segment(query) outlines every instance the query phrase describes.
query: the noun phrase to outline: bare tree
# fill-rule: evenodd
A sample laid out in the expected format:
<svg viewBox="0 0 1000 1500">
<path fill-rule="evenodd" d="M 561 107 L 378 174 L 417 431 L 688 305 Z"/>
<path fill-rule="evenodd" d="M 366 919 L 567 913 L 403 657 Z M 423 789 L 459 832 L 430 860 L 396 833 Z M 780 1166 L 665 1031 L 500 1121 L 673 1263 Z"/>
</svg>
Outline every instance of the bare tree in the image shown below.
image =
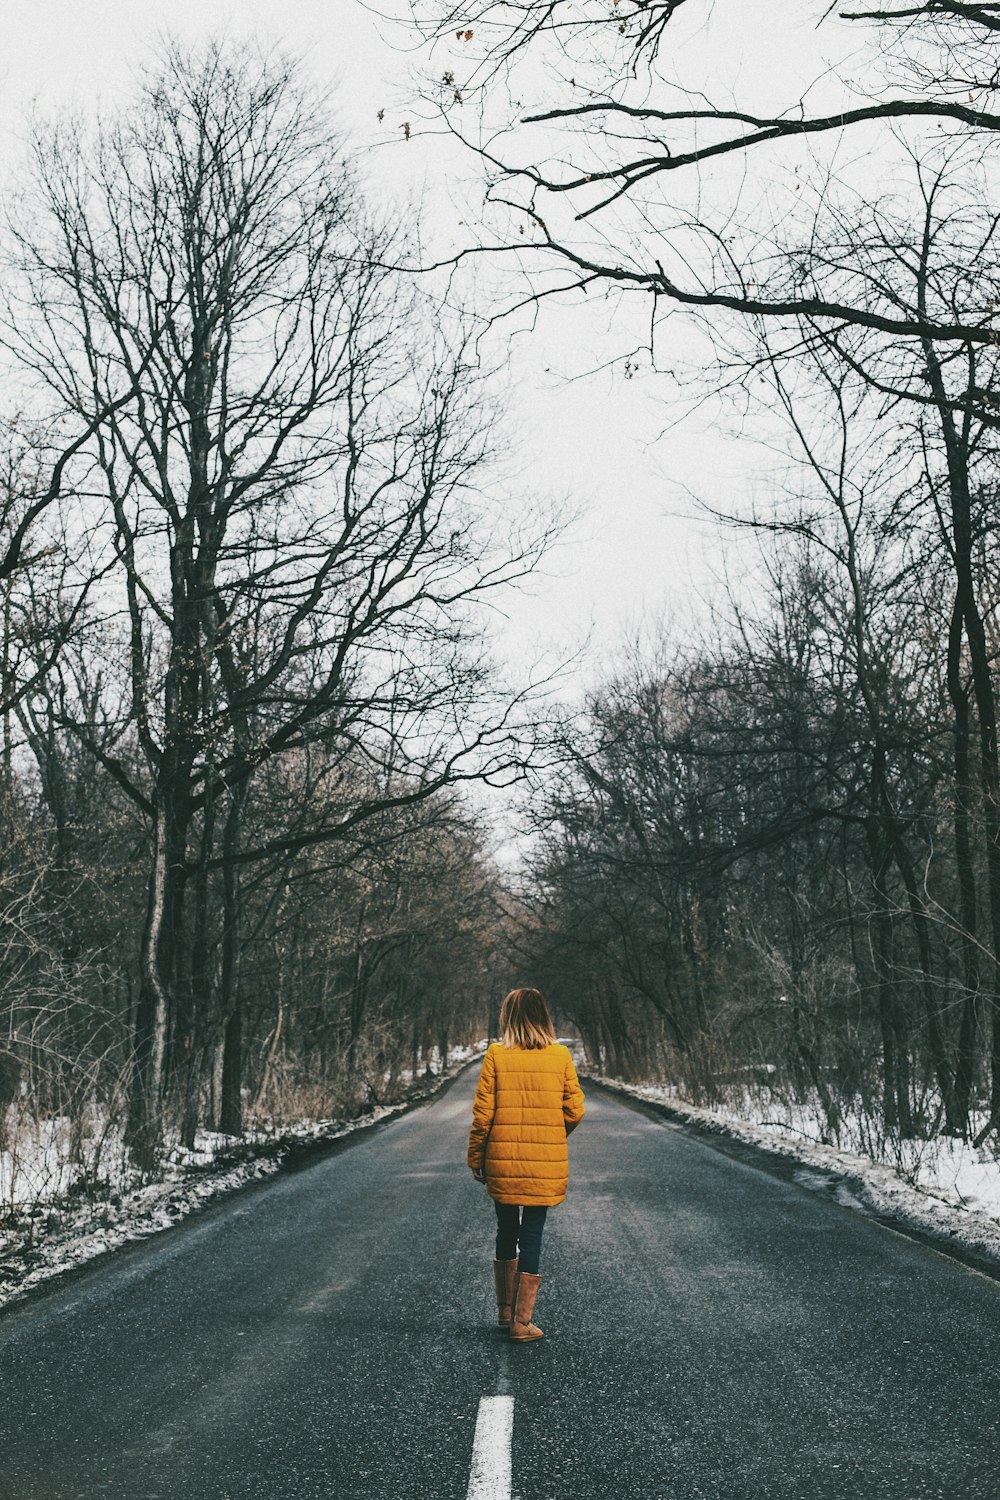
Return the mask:
<svg viewBox="0 0 1000 1500">
<path fill-rule="evenodd" d="M 819 33 L 851 47 L 850 79 L 835 66 L 822 79 L 827 107 L 815 111 L 797 85 L 786 110 L 761 115 L 752 98 L 719 104 L 687 82 L 682 53 L 668 54 L 668 41 L 683 38 L 692 56 L 710 9 L 691 0 L 575 6 L 533 0 L 459 8 L 420 0 L 411 7 L 418 28 L 457 61 L 428 91 L 448 123 L 483 159 L 494 210 L 475 253 L 530 255 L 523 301 L 593 289 L 638 294 L 654 368 L 660 361 L 660 330 L 683 309 L 708 336 L 709 366 L 695 377 L 700 389 L 728 387 L 756 418 L 755 382 L 775 390 L 819 483 L 828 516 L 749 516 L 791 548 L 804 536 L 834 562 L 847 590 L 837 605 L 867 743 L 867 831 L 876 981 L 880 995 L 886 1118 L 902 1123 L 911 1105 L 911 1081 L 904 1077 L 913 1018 L 901 1009 L 896 904 L 902 902 L 912 931 L 926 1037 L 948 1128 L 966 1131 L 979 1076 L 978 1037 L 983 1014 L 991 1018 L 993 1103 L 981 1136 L 1000 1121 L 1000 925 L 997 920 L 1000 791 L 990 569 L 995 549 L 998 288 L 993 270 L 996 222 L 991 189 L 999 129 L 996 7 L 949 0 L 815 8 Z M 948 745 L 951 762 L 947 799 L 956 864 L 944 875 L 948 924 L 960 949 L 961 1022 L 957 1039 L 948 1034 L 954 983 L 933 928 L 943 916 L 920 871 L 935 821 L 932 799 L 916 798 L 909 768 L 937 753 L 900 732 L 900 693 L 913 668 L 873 632 L 882 605 L 897 619 L 902 558 L 929 570 L 918 669 L 951 710 L 923 728 Z M 827 389 L 826 420 L 840 459 L 808 427 L 798 379 L 806 366 Z M 883 451 L 861 484 L 846 455 L 871 441 Z M 488 137 L 464 130 L 460 121 L 472 102 L 491 127 Z M 866 177 L 874 160 L 886 186 L 874 197 Z"/>
<path fill-rule="evenodd" d="M 229 1037 L 224 1088 L 228 1125 L 239 1129 L 241 1087 L 240 868 L 278 853 L 341 837 L 382 809 L 421 801 L 462 778 L 519 775 L 528 732 L 519 694 L 505 693 L 491 675 L 477 601 L 530 569 L 550 529 L 544 519 L 497 529 L 484 470 L 492 421 L 458 327 L 392 268 L 403 258 L 402 230 L 379 223 L 366 209 L 323 100 L 302 83 L 292 62 L 216 45 L 194 55 L 172 46 L 144 80 L 136 104 L 93 135 L 66 120 L 36 132 L 33 181 L 12 230 L 20 271 L 8 344 L 62 413 L 102 412 L 81 448 L 75 478 L 102 567 L 113 570 L 103 596 L 109 658 L 100 705 L 85 706 L 61 667 L 61 719 L 147 819 L 152 834 L 149 897 L 142 947 L 131 1136 L 139 1160 L 155 1160 L 170 1062 L 201 1056 L 196 1019 L 207 1011 L 209 874 L 221 871 L 221 990 Z M 259 767 L 314 742 L 342 748 L 371 768 L 361 795 L 327 821 L 302 808 L 293 824 L 252 845 L 244 837 L 246 802 Z"/>
<path fill-rule="evenodd" d="M 832 164 L 852 137 L 864 142 L 860 159 L 899 164 L 901 144 L 970 138 L 990 157 L 1000 129 L 994 47 L 996 16 L 988 6 L 928 3 L 844 11 L 817 5 L 817 25 L 850 52 L 850 83 L 842 83 L 842 106 L 811 115 L 798 86 L 785 111 L 764 117 L 749 106 L 716 105 L 674 65 L 672 38 L 695 44 L 712 8 L 698 0 L 624 0 L 614 5 L 570 5 L 564 0 L 487 0 L 459 8 L 448 0 L 410 0 L 413 25 L 437 49 L 447 47 L 447 67 L 429 79 L 428 96 L 448 125 L 483 160 L 496 213 L 478 250 L 518 257 L 537 250 L 528 299 L 601 288 L 641 294 L 652 330 L 675 310 L 712 311 L 709 328 L 725 313 L 777 320 L 801 317 L 951 347 L 989 347 L 995 335 L 996 309 L 991 282 L 974 309 L 938 311 L 894 299 L 864 255 L 831 257 L 827 215 L 850 211 L 852 193 L 865 179 Z M 464 112 L 478 102 L 489 130 L 478 135 L 461 124 Z M 855 103 L 865 75 L 856 43 L 870 62 L 870 102 Z M 759 213 L 760 193 L 746 194 L 747 183 L 767 186 L 774 212 Z M 895 97 L 885 97 L 883 43 L 898 87 Z M 835 82 L 824 59 L 825 92 Z"/>
</svg>

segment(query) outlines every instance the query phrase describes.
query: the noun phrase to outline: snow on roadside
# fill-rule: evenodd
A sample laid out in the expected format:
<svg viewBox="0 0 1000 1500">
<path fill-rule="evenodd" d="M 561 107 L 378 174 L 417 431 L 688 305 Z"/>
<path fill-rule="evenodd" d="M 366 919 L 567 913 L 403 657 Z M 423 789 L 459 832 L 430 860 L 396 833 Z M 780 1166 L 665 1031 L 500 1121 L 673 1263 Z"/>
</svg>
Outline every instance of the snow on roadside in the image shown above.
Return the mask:
<svg viewBox="0 0 1000 1500">
<path fill-rule="evenodd" d="M 819 1126 L 805 1117 L 798 1121 L 745 1118 L 729 1111 L 692 1105 L 681 1098 L 674 1086 L 663 1084 L 630 1084 L 620 1079 L 588 1074 L 594 1081 L 659 1106 L 668 1117 L 744 1141 L 813 1169 L 793 1174 L 801 1186 L 831 1192 L 840 1203 L 969 1247 L 1000 1261 L 1000 1163 L 989 1150 L 949 1137 L 906 1144 L 910 1153 L 898 1163 L 883 1162 L 819 1140 Z"/>
<path fill-rule="evenodd" d="M 117 1191 L 104 1200 L 74 1202 L 64 1194 L 51 1196 L 36 1203 L 23 1217 L 10 1216 L 0 1223 L 0 1308 L 23 1297 L 40 1283 L 119 1247 L 168 1229 L 201 1207 L 249 1183 L 277 1172 L 290 1152 L 313 1143 L 331 1142 L 406 1110 L 434 1093 L 486 1047 L 485 1041 L 477 1046 L 450 1049 L 448 1067 L 401 1101 L 348 1119 L 305 1120 L 276 1134 L 257 1130 L 239 1138 L 200 1133 L 194 1151 L 168 1149 L 161 1179 Z"/>
</svg>

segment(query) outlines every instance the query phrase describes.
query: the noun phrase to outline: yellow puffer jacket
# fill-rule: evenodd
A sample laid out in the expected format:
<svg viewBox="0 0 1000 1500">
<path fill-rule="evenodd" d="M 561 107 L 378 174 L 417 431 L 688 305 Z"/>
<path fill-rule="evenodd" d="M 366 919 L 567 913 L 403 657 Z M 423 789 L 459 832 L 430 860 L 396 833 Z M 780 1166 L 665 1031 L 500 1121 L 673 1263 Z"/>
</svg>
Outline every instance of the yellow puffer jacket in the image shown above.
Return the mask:
<svg viewBox="0 0 1000 1500">
<path fill-rule="evenodd" d="M 565 1199 L 568 1183 L 567 1137 L 585 1115 L 585 1102 L 569 1049 L 558 1042 L 539 1049 L 510 1048 L 493 1042 L 485 1054 L 473 1106 L 473 1124 L 469 1135 L 467 1165 L 485 1168 L 487 1192 L 497 1202 L 527 1206 L 555 1206 Z"/>
</svg>

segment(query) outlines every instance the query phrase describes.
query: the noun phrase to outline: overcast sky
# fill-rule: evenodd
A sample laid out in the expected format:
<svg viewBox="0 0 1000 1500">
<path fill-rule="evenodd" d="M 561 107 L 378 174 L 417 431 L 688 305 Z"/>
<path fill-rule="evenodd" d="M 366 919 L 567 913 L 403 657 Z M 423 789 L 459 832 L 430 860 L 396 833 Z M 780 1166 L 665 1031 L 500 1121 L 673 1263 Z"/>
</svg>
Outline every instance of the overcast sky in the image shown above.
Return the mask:
<svg viewBox="0 0 1000 1500">
<path fill-rule="evenodd" d="M 689 492 L 729 502 L 751 493 L 772 463 L 747 439 L 737 441 L 702 416 L 671 427 L 677 412 L 667 378 L 627 381 L 609 370 L 586 379 L 565 379 L 602 362 L 621 347 L 621 330 L 598 305 L 547 313 L 535 334 L 516 339 L 510 357 L 515 402 L 512 427 L 525 494 L 565 495 L 584 508 L 581 522 L 513 613 L 504 633 L 506 649 L 530 653 L 536 641 L 568 647 L 590 632 L 594 648 L 590 676 L 640 620 L 663 614 L 682 623 L 698 615 L 698 597 L 720 565 L 720 539 L 694 514 Z M 403 198 L 425 192 L 430 214 L 458 233 L 465 199 L 474 213 L 475 165 L 439 139 L 402 140 L 411 58 L 388 41 L 360 0 L 238 0 L 36 0 L 32 5 L 6 6 L 0 66 L 0 123 L 10 161 L 25 111 L 34 99 L 46 107 L 66 104 L 89 110 L 126 98 L 132 70 L 149 54 L 161 30 L 190 41 L 209 33 L 259 37 L 304 52 L 316 77 L 334 85 L 339 114 L 365 161 L 374 191 Z M 710 36 L 697 39 L 705 83 L 719 96 L 749 89 L 761 109 L 786 104 L 798 77 L 805 82 L 817 72 L 819 47 L 812 24 L 819 10 L 792 0 L 716 0 Z"/>
</svg>

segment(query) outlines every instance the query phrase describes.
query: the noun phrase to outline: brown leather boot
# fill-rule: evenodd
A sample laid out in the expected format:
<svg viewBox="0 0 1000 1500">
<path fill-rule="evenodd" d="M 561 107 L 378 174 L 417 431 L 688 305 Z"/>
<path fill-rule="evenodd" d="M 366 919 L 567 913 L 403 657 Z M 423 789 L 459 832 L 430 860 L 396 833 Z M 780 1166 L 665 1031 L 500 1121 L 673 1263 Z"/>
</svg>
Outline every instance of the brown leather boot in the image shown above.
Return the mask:
<svg viewBox="0 0 1000 1500">
<path fill-rule="evenodd" d="M 541 1279 L 540 1274 L 525 1273 L 518 1271 L 514 1279 L 512 1317 L 510 1337 L 515 1341 L 532 1341 L 542 1338 L 545 1334 L 531 1320 Z"/>
<path fill-rule="evenodd" d="M 492 1262 L 498 1309 L 498 1324 L 503 1331 L 509 1331 L 511 1323 L 514 1279 L 518 1262 L 516 1258 L 509 1260 L 498 1260 L 494 1258 Z"/>
</svg>

